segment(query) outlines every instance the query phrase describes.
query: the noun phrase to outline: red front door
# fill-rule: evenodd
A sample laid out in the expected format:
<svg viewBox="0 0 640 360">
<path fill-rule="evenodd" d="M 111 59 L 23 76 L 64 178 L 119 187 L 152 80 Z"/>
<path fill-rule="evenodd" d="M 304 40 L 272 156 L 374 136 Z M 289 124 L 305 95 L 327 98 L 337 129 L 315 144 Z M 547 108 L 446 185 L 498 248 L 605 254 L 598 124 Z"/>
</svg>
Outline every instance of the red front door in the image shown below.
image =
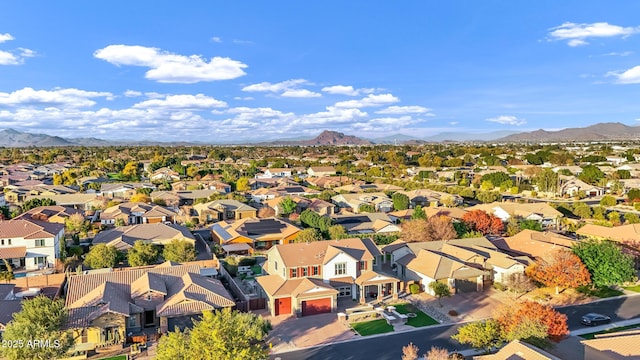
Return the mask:
<svg viewBox="0 0 640 360">
<path fill-rule="evenodd" d="M 275 315 L 291 314 L 291 298 L 289 297 L 287 298 L 281 298 L 275 299 Z"/>
</svg>

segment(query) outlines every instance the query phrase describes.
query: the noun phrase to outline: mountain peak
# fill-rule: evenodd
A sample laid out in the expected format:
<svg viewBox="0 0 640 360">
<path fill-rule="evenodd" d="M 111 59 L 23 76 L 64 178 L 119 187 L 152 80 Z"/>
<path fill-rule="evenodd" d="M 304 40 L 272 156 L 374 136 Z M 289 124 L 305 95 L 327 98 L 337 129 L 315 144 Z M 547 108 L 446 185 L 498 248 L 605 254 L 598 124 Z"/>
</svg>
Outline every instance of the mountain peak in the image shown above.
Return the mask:
<svg viewBox="0 0 640 360">
<path fill-rule="evenodd" d="M 328 130 L 324 130 L 315 138 L 310 140 L 302 141 L 301 144 L 304 145 L 360 145 L 371 144 L 371 142 L 352 135 L 346 135 L 340 132 Z"/>
</svg>

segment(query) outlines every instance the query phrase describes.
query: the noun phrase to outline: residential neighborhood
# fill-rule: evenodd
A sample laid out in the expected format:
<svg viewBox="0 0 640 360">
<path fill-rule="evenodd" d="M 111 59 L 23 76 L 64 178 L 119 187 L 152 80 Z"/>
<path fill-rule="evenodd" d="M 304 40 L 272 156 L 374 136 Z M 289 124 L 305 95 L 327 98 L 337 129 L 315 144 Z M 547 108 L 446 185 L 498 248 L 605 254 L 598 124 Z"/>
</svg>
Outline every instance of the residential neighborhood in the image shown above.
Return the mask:
<svg viewBox="0 0 640 360">
<path fill-rule="evenodd" d="M 581 157 L 606 145 L 548 150 L 549 158 L 559 151 L 571 156 L 576 165 L 561 167 L 562 163 L 527 164 L 531 153 L 505 145 L 502 165 L 488 165 L 501 157 L 468 156 L 475 147 L 451 144 L 451 152 L 464 149 L 467 167 L 428 167 L 429 146 L 418 146 L 412 158 L 404 157 L 402 167 L 388 167 L 385 153 L 374 147 L 318 147 L 297 156 L 270 155 L 270 148 L 256 148 L 264 157 L 243 159 L 244 149 L 215 149 L 184 166 L 174 150 L 148 163 L 130 157 L 119 162 L 129 173 L 115 172 L 113 163 L 86 167 L 70 160 L 50 164 L 30 163 L 6 153 L 0 171 L 4 178 L 0 250 L 5 305 L 0 329 L 11 334 L 11 314 L 19 314 L 28 302 L 43 298 L 59 301 L 68 315 L 57 331 L 72 334 L 73 341 L 58 358 L 98 358 L 123 353 L 132 358 L 152 358 L 162 348 L 162 337 L 191 328 L 210 311 L 221 314 L 225 308 L 255 316 L 271 324 L 263 342 L 271 355 L 284 358 L 302 348 L 382 334 L 406 334 L 495 317 L 500 325 L 502 309 L 514 303 L 547 307 L 580 306 L 596 300 L 631 299 L 640 292 L 637 273 L 640 268 L 640 188 L 628 187 L 621 180 L 636 161 L 628 147 L 609 148 L 608 153 L 624 154 L 613 162 L 603 159 L 596 164 L 580 162 Z M 504 358 L 524 352 L 543 358 L 563 358 L 565 339 L 550 349 L 523 338 L 507 338 L 508 345 L 483 358 Z M 601 339 L 572 342 L 588 359 L 626 350 L 614 332 Z M 460 356 L 476 356 L 481 346 L 465 338 L 463 324 L 444 351 L 461 350 Z M 640 307 L 634 307 L 636 314 L 620 316 L 611 308 L 605 315 L 620 322 L 640 324 Z M 372 158 L 374 153 L 380 160 L 367 167 L 348 167 L 349 159 Z M 344 160 L 323 161 L 328 150 L 349 154 Z M 559 338 L 574 339 L 575 328 L 566 326 Z M 553 272 L 556 267 L 575 270 L 566 279 Z M 621 339 L 632 339 L 633 333 L 620 332 Z M 84 174 L 93 174 L 95 182 L 88 182 Z M 598 190 L 582 185 L 589 180 Z M 319 181 L 338 176 L 337 182 Z M 558 338 L 545 333 L 542 340 Z M 597 178 L 579 177 L 593 172 Z M 564 318 L 570 326 L 576 319 Z M 409 345 L 399 344 L 396 352 Z M 274 161 L 281 167 L 268 167 Z"/>
</svg>

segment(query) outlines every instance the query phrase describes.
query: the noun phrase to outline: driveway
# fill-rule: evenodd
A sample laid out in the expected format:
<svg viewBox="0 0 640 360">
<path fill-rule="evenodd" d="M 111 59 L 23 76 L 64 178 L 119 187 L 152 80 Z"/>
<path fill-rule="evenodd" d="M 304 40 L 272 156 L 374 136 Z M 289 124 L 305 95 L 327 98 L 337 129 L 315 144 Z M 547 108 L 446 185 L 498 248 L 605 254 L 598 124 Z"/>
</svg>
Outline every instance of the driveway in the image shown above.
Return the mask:
<svg viewBox="0 0 640 360">
<path fill-rule="evenodd" d="M 491 288 L 483 292 L 477 292 L 461 293 L 441 299 L 441 305 L 436 298 L 426 293 L 408 296 L 406 300 L 412 303 L 429 315 L 443 323 L 449 322 L 470 321 L 491 317 L 493 311 L 500 305 L 505 303 L 507 304 L 513 301 L 506 297 L 501 293 Z M 459 315 L 455 316 L 449 315 L 450 311 L 454 311 Z M 448 318 L 451 321 L 441 321 Z M 437 311 L 437 315 L 432 313 Z"/>
</svg>

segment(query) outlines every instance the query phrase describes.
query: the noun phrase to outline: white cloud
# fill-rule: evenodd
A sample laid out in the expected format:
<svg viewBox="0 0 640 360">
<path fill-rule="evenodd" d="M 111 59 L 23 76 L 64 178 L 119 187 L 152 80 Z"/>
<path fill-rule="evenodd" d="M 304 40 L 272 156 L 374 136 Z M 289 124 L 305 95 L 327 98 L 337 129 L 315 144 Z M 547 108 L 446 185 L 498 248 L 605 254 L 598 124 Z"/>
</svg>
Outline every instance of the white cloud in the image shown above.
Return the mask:
<svg viewBox="0 0 640 360">
<path fill-rule="evenodd" d="M 291 89 L 284 91 L 281 95 L 282 97 L 303 98 L 309 98 L 320 97 L 323 96 L 319 93 L 313 92 L 309 90 L 305 89 Z"/>
<path fill-rule="evenodd" d="M 24 48 L 19 48 L 17 49 L 21 52 L 20 53 L 19 55 L 22 57 L 34 57 L 37 55 L 36 52 L 30 49 Z"/>
<path fill-rule="evenodd" d="M 278 83 L 263 82 L 261 83 L 249 85 L 242 88 L 242 91 L 251 92 L 272 92 L 277 93 L 292 89 L 302 85 L 310 84 L 307 80 L 303 79 L 291 79 L 293 80 L 288 80 Z"/>
<path fill-rule="evenodd" d="M 13 40 L 15 39 L 12 35 L 8 33 L 3 33 L 5 34 L 0 34 L 0 43 L 4 43 L 4 42 Z"/>
<path fill-rule="evenodd" d="M 219 37 L 215 36 L 211 38 L 211 42 L 212 41 L 216 43 L 222 43 L 222 39 Z"/>
<path fill-rule="evenodd" d="M 96 102 L 90 99 L 102 97 L 108 100 L 113 98 L 112 94 L 108 92 L 100 92 L 86 91 L 72 88 L 62 89 L 55 89 L 51 91 L 43 90 L 35 90 L 28 87 L 9 93 L 0 92 L 0 105 L 19 106 L 30 106 L 41 105 L 60 106 L 64 108 L 92 107 Z"/>
<path fill-rule="evenodd" d="M 375 112 L 378 114 L 425 114 L 429 113 L 428 116 L 434 116 L 430 113 L 431 109 L 425 107 L 419 106 L 391 106 L 387 108 Z"/>
<path fill-rule="evenodd" d="M 448 123 L 453 126 L 454 126 L 460 123 L 457 121 L 452 121 Z"/>
<path fill-rule="evenodd" d="M 486 119 L 486 121 L 493 122 L 506 125 L 511 125 L 520 126 L 526 124 L 526 120 L 518 118 L 515 116 L 502 115 L 497 117 L 491 118 Z"/>
<path fill-rule="evenodd" d="M 552 40 L 568 40 L 568 45 L 574 47 L 588 44 L 587 39 L 601 37 L 599 38 L 610 37 L 626 37 L 636 33 L 640 32 L 640 27 L 623 27 L 602 22 L 588 24 L 584 23 L 579 24 L 570 22 L 566 22 L 559 26 L 550 29 L 549 35 Z"/>
<path fill-rule="evenodd" d="M 636 66 L 623 72 L 611 72 L 607 73 L 607 76 L 614 76 L 616 79 L 616 83 L 623 84 L 636 84 L 640 83 L 640 66 Z"/>
<path fill-rule="evenodd" d="M 0 50 L 0 65 L 18 65 L 21 63 L 20 58 L 9 52 Z"/>
<path fill-rule="evenodd" d="M 336 103 L 334 107 L 341 108 L 355 108 L 372 107 L 383 106 L 401 101 L 396 97 L 391 94 L 378 94 L 380 95 L 369 94 L 368 96 L 359 100 L 350 100 Z"/>
<path fill-rule="evenodd" d="M 194 83 L 206 81 L 231 80 L 247 74 L 243 71 L 248 66 L 242 62 L 223 57 L 213 57 L 208 61 L 198 55 L 185 56 L 168 52 L 155 48 L 140 46 L 118 45 L 110 45 L 102 49 L 97 50 L 93 55 L 97 58 L 118 66 L 123 65 L 147 67 L 151 69 L 144 74 L 147 79 L 153 80 L 163 83 Z"/>
<path fill-rule="evenodd" d="M 631 51 L 625 51 L 623 52 L 611 52 L 603 54 L 602 56 L 617 56 L 624 57 L 632 55 L 635 52 Z"/>
<path fill-rule="evenodd" d="M 177 109 L 195 109 L 223 108 L 227 106 L 226 102 L 218 100 L 202 94 L 192 95 L 186 94 L 188 95 L 169 95 L 162 99 L 154 99 L 143 101 L 134 105 L 133 108 L 153 108 L 166 110 Z"/>
<path fill-rule="evenodd" d="M 254 98 L 252 97 L 241 97 L 238 96 L 234 97 L 234 100 L 247 101 L 254 100 Z"/>
<path fill-rule="evenodd" d="M 373 93 L 379 89 L 371 88 L 366 88 L 356 89 L 352 86 L 338 85 L 323 87 L 320 91 L 326 92 L 330 94 L 334 94 L 352 96 L 357 96 L 363 94 L 369 94 Z"/>
<path fill-rule="evenodd" d="M 138 97 L 142 96 L 142 92 L 131 90 L 127 90 L 124 92 L 124 96 L 127 97 Z"/>
</svg>

